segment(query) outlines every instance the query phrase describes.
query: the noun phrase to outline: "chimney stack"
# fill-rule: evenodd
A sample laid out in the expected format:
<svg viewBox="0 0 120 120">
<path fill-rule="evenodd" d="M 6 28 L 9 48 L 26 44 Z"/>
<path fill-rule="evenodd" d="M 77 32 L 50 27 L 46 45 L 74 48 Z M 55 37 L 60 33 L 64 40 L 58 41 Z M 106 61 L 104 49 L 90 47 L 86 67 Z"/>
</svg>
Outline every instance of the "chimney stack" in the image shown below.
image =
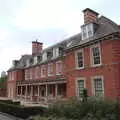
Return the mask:
<svg viewBox="0 0 120 120">
<path fill-rule="evenodd" d="M 42 52 L 43 47 L 43 43 L 39 42 L 36 40 L 37 41 L 32 41 L 32 54 L 35 54 L 40 52 L 41 50 Z"/>
<path fill-rule="evenodd" d="M 87 7 L 84 11 L 83 9 L 84 17 L 84 24 L 87 24 L 93 22 L 97 22 L 97 20 L 99 13 L 96 12 L 88 8 Z"/>
</svg>

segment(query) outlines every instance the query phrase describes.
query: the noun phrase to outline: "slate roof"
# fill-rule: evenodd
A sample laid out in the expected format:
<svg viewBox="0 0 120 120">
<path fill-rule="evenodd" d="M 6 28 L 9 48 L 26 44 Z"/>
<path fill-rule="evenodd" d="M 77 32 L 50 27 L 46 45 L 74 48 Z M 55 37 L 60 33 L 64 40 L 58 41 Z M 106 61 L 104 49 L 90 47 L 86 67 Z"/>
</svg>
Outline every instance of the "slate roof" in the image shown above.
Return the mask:
<svg viewBox="0 0 120 120">
<path fill-rule="evenodd" d="M 98 39 L 105 36 L 109 35 L 113 33 L 117 33 L 116 32 L 120 33 L 120 26 L 115 23 L 109 19 L 103 16 L 102 15 L 99 19 L 98 17 L 97 25 L 98 23 L 98 27 L 94 34 L 94 36 L 86 40 L 81 40 L 81 33 L 79 33 L 62 41 L 41 51 L 42 52 L 36 55 L 41 55 L 43 52 L 51 50 L 55 47 L 59 47 L 62 46 L 66 49 L 68 50 L 74 47 L 79 46 L 90 41 L 95 41 L 93 40 Z M 26 60 L 33 58 L 35 56 L 29 55 L 23 55 L 16 66 L 16 68 L 24 68 L 26 63 Z"/>
<path fill-rule="evenodd" d="M 120 27 L 115 23 L 109 19 L 103 16 L 101 16 L 98 20 L 97 22 L 99 26 L 98 27 L 94 34 L 94 36 L 88 39 L 83 41 L 82 39 L 81 41 L 81 34 L 80 33 L 75 37 L 73 41 L 71 41 L 71 43 L 67 49 L 77 46 L 81 45 L 88 42 L 92 40 L 98 39 L 111 34 L 114 33 L 119 32 L 120 34 Z"/>
</svg>

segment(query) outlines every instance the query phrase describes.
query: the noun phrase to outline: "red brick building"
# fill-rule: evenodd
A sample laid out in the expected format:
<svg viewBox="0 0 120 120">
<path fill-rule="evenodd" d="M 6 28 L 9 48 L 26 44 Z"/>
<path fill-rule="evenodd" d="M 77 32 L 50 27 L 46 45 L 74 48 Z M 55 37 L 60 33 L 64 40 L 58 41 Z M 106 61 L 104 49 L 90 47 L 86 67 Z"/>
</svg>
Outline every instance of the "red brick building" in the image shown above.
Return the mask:
<svg viewBox="0 0 120 120">
<path fill-rule="evenodd" d="M 8 97 L 12 99 L 18 99 L 28 101 L 43 101 L 41 100 L 47 101 L 59 98 L 59 99 L 72 97 L 75 96 L 81 98 L 84 87 L 88 90 L 88 96 L 92 96 L 105 98 L 116 99 L 120 97 L 120 26 L 115 23 L 109 19 L 103 16 L 99 17 L 98 13 L 88 8 L 83 11 L 84 15 L 84 23 L 81 27 L 81 33 L 80 33 L 58 43 L 52 46 L 42 50 L 43 45 L 41 42 L 35 41 L 32 42 L 32 55 L 23 55 L 20 60 L 13 60 L 13 67 L 8 70 Z"/>
</svg>

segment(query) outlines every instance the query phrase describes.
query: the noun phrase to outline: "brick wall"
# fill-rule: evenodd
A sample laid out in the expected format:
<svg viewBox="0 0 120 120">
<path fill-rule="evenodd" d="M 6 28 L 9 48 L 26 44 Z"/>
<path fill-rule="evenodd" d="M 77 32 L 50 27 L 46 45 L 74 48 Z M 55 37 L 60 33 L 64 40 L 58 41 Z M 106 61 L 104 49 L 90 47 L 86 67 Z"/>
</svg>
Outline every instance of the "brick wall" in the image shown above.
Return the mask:
<svg viewBox="0 0 120 120">
<path fill-rule="evenodd" d="M 85 83 L 88 90 L 88 95 L 92 96 L 92 88 L 91 77 L 94 76 L 103 76 L 104 78 L 104 96 L 107 98 L 118 97 L 116 96 L 120 95 L 120 65 L 116 64 L 113 64 L 120 61 L 120 41 L 116 40 L 110 40 L 108 41 L 103 41 L 100 43 L 101 53 L 102 65 L 97 67 L 91 67 L 91 61 L 90 63 L 91 58 L 90 53 L 90 46 L 84 47 L 84 60 L 85 68 L 81 70 L 77 70 L 75 66 L 75 51 L 69 52 L 67 54 L 65 59 L 66 67 L 66 74 L 68 82 L 67 87 L 67 96 L 69 97 L 76 96 L 76 78 L 78 77 L 83 78 L 83 76 L 86 80 Z"/>
</svg>

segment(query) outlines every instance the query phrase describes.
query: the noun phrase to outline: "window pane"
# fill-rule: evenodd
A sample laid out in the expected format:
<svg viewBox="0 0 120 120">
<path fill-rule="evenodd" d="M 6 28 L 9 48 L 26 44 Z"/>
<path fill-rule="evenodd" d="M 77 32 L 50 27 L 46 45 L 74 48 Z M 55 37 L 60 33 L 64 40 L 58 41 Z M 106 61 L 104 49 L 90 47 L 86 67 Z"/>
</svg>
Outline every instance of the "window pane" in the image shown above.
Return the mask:
<svg viewBox="0 0 120 120">
<path fill-rule="evenodd" d="M 78 66 L 76 67 L 80 67 L 78 68 L 83 67 L 83 56 L 82 52 L 78 52 L 77 54 L 77 58 Z"/>
<path fill-rule="evenodd" d="M 98 96 L 99 97 L 103 96 L 103 89 L 102 85 L 103 87 L 102 83 L 102 79 L 100 78 L 96 78 L 98 79 L 94 79 L 94 96 Z"/>
<path fill-rule="evenodd" d="M 83 96 L 84 82 L 84 80 L 78 80 L 78 87 L 77 85 L 78 90 L 77 93 L 78 91 L 78 96 L 81 97 Z"/>
<path fill-rule="evenodd" d="M 100 54 L 99 47 L 95 47 L 93 48 L 92 49 L 93 59 L 93 63 L 94 65 L 99 64 L 100 64 Z"/>
</svg>

